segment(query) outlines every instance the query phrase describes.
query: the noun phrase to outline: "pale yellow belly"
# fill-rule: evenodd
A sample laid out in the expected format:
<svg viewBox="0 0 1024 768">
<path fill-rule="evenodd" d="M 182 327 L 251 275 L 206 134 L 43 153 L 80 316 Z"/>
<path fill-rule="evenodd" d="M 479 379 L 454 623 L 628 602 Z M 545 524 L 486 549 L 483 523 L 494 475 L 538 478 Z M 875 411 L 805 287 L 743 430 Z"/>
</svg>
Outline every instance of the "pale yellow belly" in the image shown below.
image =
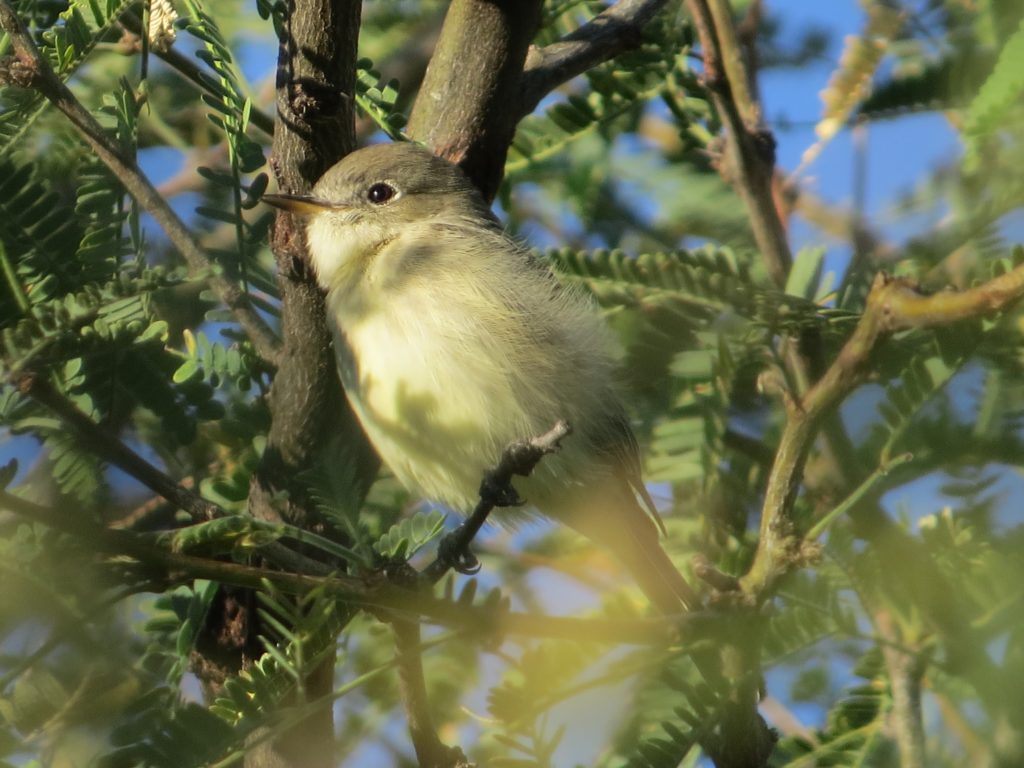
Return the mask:
<svg viewBox="0 0 1024 768">
<path fill-rule="evenodd" d="M 470 510 L 476 501 L 483 471 L 495 465 L 505 444 L 530 435 L 529 421 L 508 382 L 502 380 L 501 374 L 480 361 L 467 359 L 456 344 L 419 324 L 403 323 L 391 317 L 352 324 L 336 337 L 340 373 L 350 401 L 381 458 L 407 487 L 431 500 L 445 503 L 462 512 Z"/>
</svg>

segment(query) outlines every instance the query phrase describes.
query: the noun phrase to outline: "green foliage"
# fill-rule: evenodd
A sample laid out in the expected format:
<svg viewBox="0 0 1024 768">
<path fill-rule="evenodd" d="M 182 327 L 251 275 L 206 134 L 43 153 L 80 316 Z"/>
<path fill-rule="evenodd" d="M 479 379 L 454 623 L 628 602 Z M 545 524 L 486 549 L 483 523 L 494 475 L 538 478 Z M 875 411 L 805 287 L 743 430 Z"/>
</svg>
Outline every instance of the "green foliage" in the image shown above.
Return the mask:
<svg viewBox="0 0 1024 768">
<path fill-rule="evenodd" d="M 118 18 L 132 3 L 126 0 L 71 0 L 56 19 L 45 19 L 49 22 L 39 37 L 40 49 L 60 78 L 65 81 L 72 77 L 100 42 L 113 39 Z M 24 136 L 45 108 L 45 99 L 35 91 L 7 87 L 0 90 L 0 158 L 4 157 L 18 140 Z"/>
<path fill-rule="evenodd" d="M 283 548 L 372 587 L 411 558 L 426 561 L 444 529 L 445 512 L 417 505 L 385 470 L 373 487 L 344 434 L 286 490 L 261 484 L 283 456 L 270 433 L 271 412 L 312 393 L 274 391 L 275 377 L 292 359 L 264 359 L 208 285 L 209 274 L 192 272 L 97 158 L 32 91 L 5 86 L 0 92 L 0 424 L 5 439 L 0 489 L 0 765 L 201 766 L 240 764 L 259 728 L 263 745 L 310 713 L 333 708 L 338 763 L 364 764 L 368 750 L 410 762 L 390 609 L 358 610 L 325 586 L 295 595 L 277 584 Z M 1024 678 L 1020 601 L 1024 541 L 1014 500 L 1024 445 L 1024 325 L 1017 309 L 941 328 L 895 333 L 865 363 L 866 384 L 825 417 L 793 494 L 793 526 L 817 539 L 790 553 L 795 571 L 757 607 L 694 577 L 709 605 L 674 643 L 611 643 L 599 626 L 646 627 L 633 587 L 618 565 L 562 527 L 553 533 L 533 518 L 515 530 L 495 529 L 472 544 L 485 566 L 479 579 L 448 578 L 432 596 L 432 616 L 472 617 L 471 626 L 444 633 L 425 620 L 420 651 L 432 718 L 440 735 L 483 766 L 703 766 L 714 752 L 728 698 L 704 680 L 689 651 L 708 657 L 741 640 L 759 651 L 750 673 L 764 680 L 763 714 L 781 731 L 771 766 L 895 766 L 900 733 L 891 650 L 913 659 L 926 716 L 925 765 L 1019 764 L 1024 700 L 1004 682 Z M 796 252 L 784 282 L 770 280 L 744 201 L 742 175 L 721 140 L 721 123 L 688 26 L 670 3 L 643 32 L 641 45 L 564 84 L 518 125 L 499 201 L 511 231 L 540 248 L 564 284 L 593 296 L 623 346 L 624 383 L 652 494 L 666 521 L 665 549 L 683 566 L 699 553 L 727 580 L 747 573 L 759 540 L 760 511 L 784 430 L 800 416 L 801 400 L 844 351 L 881 269 L 918 283 L 923 293 L 970 289 L 1023 263 L 1016 222 L 1024 202 L 1020 93 L 1023 7 L 1012 0 L 930 3 L 925 10 L 870 1 L 827 85 L 818 122 L 823 142 L 857 122 L 943 111 L 962 145 L 877 217 L 874 197 L 852 217 L 821 200 L 818 218 L 804 196 L 815 183 L 779 167 L 771 192 Z M 152 169 L 173 154 L 181 169 L 160 186 L 174 201 L 214 265 L 273 326 L 281 319 L 283 292 L 266 241 L 272 215 L 256 206 L 268 186 L 269 83 L 251 82 L 239 46 L 271 52 L 288 30 L 285 3 L 187 2 L 175 53 L 196 66 L 185 79 L 154 55 L 144 67 L 117 25 L 130 4 L 105 0 L 16 4 L 47 59 L 125 155 Z M 418 40 L 432 40 L 446 2 L 367 4 L 355 76 L 359 139 L 402 134 L 426 60 Z M 91 443 L 14 384 L 30 371 L 117 442 L 220 509 L 212 520 L 195 521 L 110 467 Z M 751 3 L 734 4 L 762 66 L 819 64 L 825 41 L 781 16 L 754 24 Z M 547 0 L 534 45 L 560 42 L 609 5 L 591 0 Z M 205 558 L 263 571 L 263 589 L 247 591 L 191 577 L 187 564 Z M 111 528 L 109 540 L 83 525 L 70 535 L 5 510 L 29 499 L 54 515 Z M 761 117 L 781 141 L 795 141 L 770 95 Z M 160 552 L 175 568 L 123 553 L 111 539 Z M 332 689 L 314 692 L 308 675 L 333 657 Z M 276 518 L 255 520 L 248 512 L 254 490 Z M 558 639 L 559 631 L 590 626 L 588 642 Z"/>
<path fill-rule="evenodd" d="M 678 383 L 679 389 L 672 408 L 652 430 L 650 454 L 647 463 L 647 474 L 653 480 L 680 482 L 701 478 L 713 473 L 721 457 L 722 439 L 726 424 L 725 410 L 732 377 L 733 359 L 724 339 L 703 339 L 698 335 L 702 342 L 699 349 L 679 352 L 669 364 L 668 375 Z"/>
<path fill-rule="evenodd" d="M 1021 96 L 1024 92 L 1024 20 L 1002 48 L 991 75 L 987 78 L 968 108 L 966 114 L 965 136 L 966 144 L 966 165 L 968 169 L 977 168 L 979 147 L 982 141 L 1000 131 L 1010 120 L 1015 111 L 1019 111 Z"/>
<path fill-rule="evenodd" d="M 879 403 L 878 409 L 883 421 L 880 425 L 885 434 L 885 441 L 879 452 L 880 461 L 884 463 L 889 460 L 913 423 L 913 418 L 920 410 L 951 377 L 955 372 L 955 368 L 949 366 L 931 350 L 928 355 L 912 358 L 898 381 L 886 386 L 886 399 Z"/>
<path fill-rule="evenodd" d="M 844 333 L 852 317 L 850 313 L 822 307 L 800 296 L 790 295 L 758 284 L 752 276 L 747 261 L 728 250 L 706 247 L 700 250 L 642 254 L 634 257 L 620 251 L 599 250 L 584 252 L 566 250 L 550 251 L 546 255 L 557 271 L 585 285 L 603 305 L 645 310 L 665 307 L 700 326 L 729 315 L 736 315 L 774 330 L 798 331 L 810 327 L 837 334 Z"/>
<path fill-rule="evenodd" d="M 862 660 L 856 672 L 867 679 L 864 683 L 848 688 L 828 714 L 827 726 L 815 733 L 813 742 L 801 736 L 782 739 L 771 762 L 770 766 L 790 766 L 823 765 L 836 766 L 887 765 L 891 759 L 892 747 L 881 735 L 884 714 L 890 703 L 879 654 L 872 649 Z"/>
<path fill-rule="evenodd" d="M 312 671 L 326 658 L 334 652 L 333 639 L 336 635 L 339 623 L 339 617 L 335 601 L 324 597 L 323 590 L 313 590 L 298 599 L 279 594 L 268 581 L 266 589 L 257 594 L 261 607 L 258 614 L 261 622 L 267 629 L 260 639 L 268 655 L 274 659 L 281 671 L 292 679 L 300 697 L 305 697 L 305 681 Z"/>
<path fill-rule="evenodd" d="M 184 28 L 204 44 L 204 48 L 196 52 L 196 56 L 208 65 L 213 75 L 202 74 L 202 81 L 205 91 L 199 98 L 214 111 L 207 114 L 208 120 L 226 135 L 230 176 L 205 168 L 206 178 L 227 188 L 231 194 L 231 211 L 211 206 L 200 206 L 196 211 L 202 216 L 232 225 L 235 231 L 235 251 L 227 251 L 228 265 L 246 284 L 252 247 L 262 240 L 266 230 L 250 225 L 244 218 L 243 211 L 254 208 L 267 187 L 268 177 L 262 173 L 254 176 L 246 187 L 242 177 L 253 174 L 266 164 L 261 145 L 247 136 L 253 101 L 243 92 L 242 78 L 236 71 L 230 50 L 214 19 L 203 11 L 197 1 L 185 0 L 191 16 Z"/>
<path fill-rule="evenodd" d="M 673 302 L 695 311 L 705 310 L 704 316 L 729 309 L 743 308 L 746 313 L 754 313 L 754 287 L 746 263 L 727 251 L 707 247 L 702 251 L 644 254 L 634 258 L 620 251 L 602 251 L 581 252 L 566 250 L 551 251 L 546 255 L 558 271 L 581 281 L 605 304 L 625 305 L 630 291 L 637 302 Z"/>
<path fill-rule="evenodd" d="M 187 328 L 184 334 L 186 345 L 186 358 L 172 376 L 173 381 L 178 384 L 200 379 L 215 387 L 228 383 L 242 393 L 251 389 L 253 381 L 260 379 L 261 369 L 260 360 L 249 347 L 238 344 L 227 345 L 211 342 L 205 333 L 192 334 Z"/>
<path fill-rule="evenodd" d="M 395 107 L 399 97 L 399 82 L 393 78 L 381 87 L 380 82 L 380 73 L 373 69 L 373 61 L 365 57 L 357 62 L 356 81 L 356 102 L 366 115 L 370 117 L 379 128 L 393 140 L 400 141 L 406 139 L 401 132 L 407 122 L 407 118 Z"/>
<path fill-rule="evenodd" d="M 711 731 L 721 709 L 718 699 L 707 685 L 694 685 L 679 677 L 670 675 L 666 681 L 673 692 L 673 698 L 683 703 L 673 708 L 674 719 L 661 721 L 660 733 L 641 739 L 627 765 L 631 768 L 666 768 L 679 765 Z"/>
<path fill-rule="evenodd" d="M 418 513 L 397 523 L 378 539 L 374 547 L 379 554 L 386 559 L 407 560 L 426 544 L 435 539 L 441 534 L 446 516 L 444 512 L 439 510 Z"/>
<path fill-rule="evenodd" d="M 552 757 L 565 735 L 565 728 L 549 728 L 545 714 L 554 702 L 572 695 L 574 681 L 599 658 L 599 648 L 579 644 L 550 642 L 527 648 L 507 671 L 502 682 L 491 689 L 488 698 L 488 710 L 502 730 L 493 737 L 499 744 L 509 750 L 516 757 L 498 758 L 498 765 L 552 766 Z"/>
<path fill-rule="evenodd" d="M 71 257 L 77 248 L 81 233 L 76 221 L 54 192 L 49 191 L 37 180 L 32 166 L 17 166 L 4 159 L 0 168 L 0 239 L 4 249 L 3 258 L 9 266 L 4 269 L 5 287 L 0 305 L 4 329 L 10 325 L 32 305 L 54 297 L 63 297 L 83 280 L 101 279 L 107 275 L 106 265 L 80 261 Z M 17 261 L 13 260 L 12 254 L 18 254 Z"/>
</svg>

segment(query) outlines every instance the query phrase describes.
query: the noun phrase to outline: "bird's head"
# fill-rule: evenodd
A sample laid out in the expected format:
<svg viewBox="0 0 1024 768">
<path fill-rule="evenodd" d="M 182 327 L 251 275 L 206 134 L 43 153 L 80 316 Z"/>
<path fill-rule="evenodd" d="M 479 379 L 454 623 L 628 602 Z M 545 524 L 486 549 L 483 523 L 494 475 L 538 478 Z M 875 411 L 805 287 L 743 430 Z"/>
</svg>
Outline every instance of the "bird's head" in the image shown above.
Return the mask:
<svg viewBox="0 0 1024 768">
<path fill-rule="evenodd" d="M 306 229 L 309 254 L 321 285 L 329 289 L 339 278 L 356 270 L 383 247 L 421 222 L 481 218 L 489 224 L 493 219 L 479 192 L 459 168 L 422 147 L 409 143 L 374 145 L 351 153 L 328 170 L 315 184 L 310 195 L 271 194 L 263 196 L 264 202 L 308 219 Z"/>
</svg>

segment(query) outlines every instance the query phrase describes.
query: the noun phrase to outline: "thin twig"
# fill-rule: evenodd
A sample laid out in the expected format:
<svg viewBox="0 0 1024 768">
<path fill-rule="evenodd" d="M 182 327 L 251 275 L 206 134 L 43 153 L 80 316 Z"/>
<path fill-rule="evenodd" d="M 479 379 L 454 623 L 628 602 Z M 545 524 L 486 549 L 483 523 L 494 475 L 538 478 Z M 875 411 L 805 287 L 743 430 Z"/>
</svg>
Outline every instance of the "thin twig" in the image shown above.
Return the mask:
<svg viewBox="0 0 1024 768">
<path fill-rule="evenodd" d="M 195 522 L 202 522 L 226 516 L 226 512 L 216 504 L 205 499 L 192 490 L 179 483 L 133 451 L 113 434 L 92 419 L 42 377 L 32 372 L 21 372 L 15 377 L 14 384 L 22 392 L 48 408 L 73 430 L 84 447 L 101 459 L 119 468 L 176 507 L 186 511 Z M 280 567 L 320 575 L 326 575 L 334 571 L 330 565 L 303 555 L 278 542 L 271 542 L 260 549 L 267 559 Z"/>
<path fill-rule="evenodd" d="M 760 107 L 755 101 L 751 85 L 752 73 L 748 71 L 744 58 L 743 51 L 733 20 L 732 9 L 728 0 L 707 0 L 719 45 L 717 49 L 723 71 L 728 84 L 730 99 L 736 106 L 745 126 L 749 129 L 760 126 L 761 120 Z"/>
<path fill-rule="evenodd" d="M 197 494 L 181 485 L 137 454 L 106 429 L 94 421 L 57 390 L 42 376 L 33 372 L 24 371 L 16 375 L 14 383 L 19 390 L 52 411 L 74 431 L 84 447 L 100 458 L 118 467 L 153 491 L 185 511 L 197 521 L 207 521 L 222 515 L 223 511 L 215 504 L 204 499 Z"/>
<path fill-rule="evenodd" d="M 215 95 L 220 95 L 215 93 L 210 84 L 211 76 L 192 60 L 171 47 L 166 50 L 158 50 L 151 48 L 150 52 L 156 55 L 174 70 L 206 92 Z M 273 118 L 253 105 L 250 112 L 250 123 L 261 131 L 269 138 L 273 135 Z M 141 20 L 133 13 L 129 12 L 121 17 L 120 24 L 135 38 L 140 39 L 142 32 Z M 141 41 L 137 47 L 141 50 Z"/>
<path fill-rule="evenodd" d="M 593 67 L 641 44 L 643 28 L 665 4 L 666 0 L 620 0 L 588 22 L 556 42 L 540 48 L 533 47 L 528 52 L 521 80 L 521 114 L 529 114 L 546 95 L 560 85 Z"/>
<path fill-rule="evenodd" d="M 559 448 L 559 441 L 571 432 L 570 424 L 560 420 L 546 433 L 526 441 L 517 441 L 506 447 L 497 466 L 485 472 L 480 487 L 478 504 L 469 518 L 440 542 L 437 558 L 420 574 L 422 584 L 434 584 L 452 568 L 462 573 L 476 573 L 480 567 L 479 562 L 468 547 L 494 508 L 504 506 L 514 506 L 524 503 L 511 483 L 513 476 L 528 476 L 543 457 Z M 437 768 L 452 768 L 469 765 L 461 749 L 445 745 L 438 736 L 434 725 L 422 667 L 420 627 L 416 621 L 397 617 L 391 621 L 399 663 L 399 683 L 410 734 L 419 765 Z"/>
<path fill-rule="evenodd" d="M 528 476 L 544 456 L 560 449 L 560 440 L 571 433 L 571 426 L 565 420 L 559 420 L 548 432 L 525 441 L 517 441 L 506 447 L 497 466 L 492 470 L 485 472 L 480 488 L 478 504 L 470 516 L 442 540 L 438 550 L 438 557 L 422 571 L 422 578 L 427 583 L 434 584 L 451 569 L 464 573 L 476 573 L 479 569 L 479 562 L 469 550 L 469 546 L 495 507 L 519 506 L 523 503 L 511 483 L 513 476 Z"/>
<path fill-rule="evenodd" d="M 134 158 L 126 157 L 114 139 L 104 131 L 91 112 L 84 107 L 55 73 L 47 60 L 40 53 L 28 31 L 7 0 L 0 0 L 0 28 L 10 36 L 16 65 L 7 77 L 11 84 L 36 90 L 66 116 L 84 140 L 144 210 L 150 214 L 184 258 L 191 272 L 205 277 L 223 302 L 232 312 L 259 354 L 268 361 L 277 362 L 279 341 L 238 285 L 217 274 L 214 266 L 181 220 L 137 166 Z"/>
<path fill-rule="evenodd" d="M 905 453 L 895 457 L 881 465 L 875 470 L 852 492 L 842 501 L 815 523 L 805 536 L 806 541 L 815 542 L 835 521 L 843 516 L 859 502 L 890 472 L 913 459 L 913 454 Z"/>
</svg>

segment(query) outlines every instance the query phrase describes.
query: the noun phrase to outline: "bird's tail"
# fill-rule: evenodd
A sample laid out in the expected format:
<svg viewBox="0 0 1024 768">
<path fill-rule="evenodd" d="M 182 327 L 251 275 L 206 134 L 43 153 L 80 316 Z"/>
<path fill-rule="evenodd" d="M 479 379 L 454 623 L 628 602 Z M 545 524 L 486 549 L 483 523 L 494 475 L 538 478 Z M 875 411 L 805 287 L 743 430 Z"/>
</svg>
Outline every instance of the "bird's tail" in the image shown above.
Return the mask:
<svg viewBox="0 0 1024 768">
<path fill-rule="evenodd" d="M 590 503 L 574 504 L 574 513 L 563 518 L 570 526 L 616 555 L 631 573 L 648 599 L 664 614 L 673 615 L 699 608 L 699 599 L 662 547 L 659 540 L 659 530 L 652 519 L 631 496 L 625 500 L 622 493 L 613 493 L 603 498 L 595 498 L 597 494 L 587 494 Z"/>
</svg>

